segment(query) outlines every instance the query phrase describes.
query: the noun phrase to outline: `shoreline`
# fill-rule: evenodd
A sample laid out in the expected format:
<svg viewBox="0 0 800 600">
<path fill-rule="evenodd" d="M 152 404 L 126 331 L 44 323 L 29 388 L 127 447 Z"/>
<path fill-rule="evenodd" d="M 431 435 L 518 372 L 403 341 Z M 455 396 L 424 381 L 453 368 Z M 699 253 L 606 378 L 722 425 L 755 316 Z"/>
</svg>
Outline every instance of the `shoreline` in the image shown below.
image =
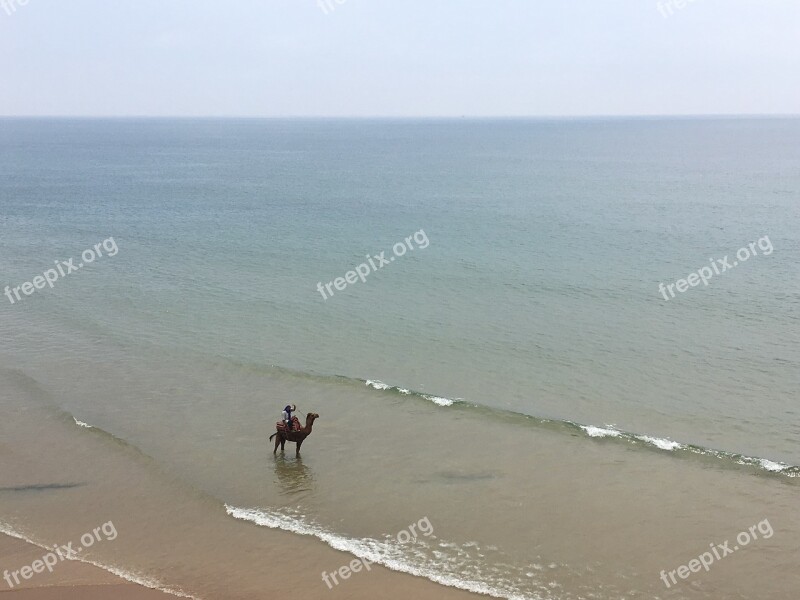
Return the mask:
<svg viewBox="0 0 800 600">
<path fill-rule="evenodd" d="M 150 588 L 117 575 L 97 566 L 76 560 L 71 560 L 60 564 L 52 573 L 45 572 L 34 576 L 11 589 L 7 589 L 7 583 L 0 578 L 0 597 L 12 600 L 160 600 L 180 597 L 164 590 Z M 325 596 L 332 600 L 347 599 L 354 600 L 372 598 L 388 589 L 394 590 L 392 597 L 414 597 L 423 600 L 464 600 L 487 596 L 444 585 L 422 578 L 389 569 L 376 563 L 372 568 L 372 577 L 349 586 L 335 586 L 327 589 L 319 582 Z M 42 548 L 37 545 L 4 533 L 0 533 L 0 571 L 15 571 L 41 557 Z M 264 591 L 265 597 L 278 592 L 280 578 L 276 577 Z M 342 552 L 329 548 L 312 551 L 317 561 L 324 555 Z M 306 553 L 316 543 L 297 540 L 298 548 L 305 546 Z M 298 569 L 289 576 L 296 581 L 301 581 L 303 569 Z M 297 588 L 303 594 L 318 588 L 301 584 Z M 219 596 L 196 596 L 204 600 L 213 600 Z M 292 535 L 284 532 L 287 537 Z"/>
<path fill-rule="evenodd" d="M 176 597 L 165 592 L 148 588 L 126 580 L 102 569 L 79 561 L 71 561 L 60 564 L 52 573 L 46 572 L 34 575 L 30 580 L 24 580 L 20 585 L 10 589 L 7 582 L 3 580 L 0 584 L 0 593 L 2 598 L 25 600 L 104 600 L 108 599 L 121 600 L 156 600 Z M 2 570 L 13 571 L 41 557 L 41 547 L 5 534 L 0 534 L 0 555 L 3 563 Z"/>
</svg>

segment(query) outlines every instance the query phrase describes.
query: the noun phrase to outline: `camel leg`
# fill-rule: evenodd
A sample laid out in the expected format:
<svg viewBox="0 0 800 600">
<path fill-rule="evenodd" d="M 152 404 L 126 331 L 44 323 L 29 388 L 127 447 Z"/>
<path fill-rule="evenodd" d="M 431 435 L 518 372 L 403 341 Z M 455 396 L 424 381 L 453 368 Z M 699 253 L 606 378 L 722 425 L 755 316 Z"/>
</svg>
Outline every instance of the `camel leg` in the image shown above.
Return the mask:
<svg viewBox="0 0 800 600">
<path fill-rule="evenodd" d="M 280 440 L 280 436 L 279 434 L 275 436 L 275 444 L 273 454 L 276 454 Z"/>
<path fill-rule="evenodd" d="M 300 448 L 303 442 L 303 440 L 301 440 L 296 443 L 296 453 L 298 456 L 300 452 Z"/>
<path fill-rule="evenodd" d="M 286 441 L 286 439 L 285 437 L 281 437 L 281 451 L 283 454 Z"/>
</svg>

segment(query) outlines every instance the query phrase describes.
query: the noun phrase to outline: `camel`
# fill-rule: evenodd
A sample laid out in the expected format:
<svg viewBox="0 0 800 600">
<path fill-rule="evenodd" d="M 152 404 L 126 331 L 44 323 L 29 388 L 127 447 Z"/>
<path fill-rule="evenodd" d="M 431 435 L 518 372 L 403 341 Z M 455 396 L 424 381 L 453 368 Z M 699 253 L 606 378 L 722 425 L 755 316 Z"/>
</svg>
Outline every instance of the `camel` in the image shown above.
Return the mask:
<svg viewBox="0 0 800 600">
<path fill-rule="evenodd" d="M 276 454 L 279 444 L 283 453 L 286 441 L 296 442 L 296 453 L 299 455 L 300 448 L 304 440 L 312 433 L 313 423 L 320 416 L 315 413 L 308 413 L 306 419 L 306 427 L 287 431 L 282 421 L 276 424 L 276 433 L 272 434 L 269 439 L 275 438 L 275 446 L 273 454 Z M 294 421 L 295 425 L 299 425 L 299 421 L 295 416 Z"/>
</svg>

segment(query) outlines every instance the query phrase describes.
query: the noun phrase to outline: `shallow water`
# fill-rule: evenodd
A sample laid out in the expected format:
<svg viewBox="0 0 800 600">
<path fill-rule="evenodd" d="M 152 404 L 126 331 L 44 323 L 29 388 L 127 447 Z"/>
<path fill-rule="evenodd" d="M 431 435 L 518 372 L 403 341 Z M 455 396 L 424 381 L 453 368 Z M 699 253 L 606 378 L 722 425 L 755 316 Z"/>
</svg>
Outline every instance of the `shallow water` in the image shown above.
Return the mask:
<svg viewBox="0 0 800 600">
<path fill-rule="evenodd" d="M 483 121 L 0 121 L 0 153 L 10 167 L 0 175 L 3 280 L 13 287 L 112 235 L 120 250 L 17 302 L 0 305 L 6 436 L 2 488 L 65 482 L 81 487 L 0 493 L 0 521 L 46 539 L 58 539 L 68 514 L 102 514 L 107 506 L 130 517 L 136 540 L 97 548 L 98 557 L 203 598 L 259 590 L 264 576 L 241 570 L 235 582 L 198 572 L 218 551 L 229 565 L 240 564 L 239 535 L 254 541 L 279 529 L 448 585 L 508 598 L 788 597 L 797 584 L 798 411 L 795 400 L 799 372 L 797 192 L 800 188 L 800 120 Z M 659 576 L 766 518 L 776 533 L 667 591 Z M 665 302 L 657 288 L 766 235 L 775 249 Z M 315 288 L 422 229 L 430 242 L 324 301 Z M 321 415 L 302 451 L 274 458 L 268 437 L 286 402 Z M 385 543 L 426 516 L 435 531 L 410 544 Z M 179 560 L 168 561 L 141 540 L 186 541 Z M 36 438 L 62 438 L 66 451 L 57 461 L 36 450 Z M 23 406 L 35 406 L 47 419 L 17 419 Z M 118 492 L 134 480 L 148 502 Z M 81 456 L 93 456 L 93 470 L 81 469 Z M 191 523 L 214 523 L 190 535 Z M 158 527 L 141 527 L 156 513 Z"/>
</svg>

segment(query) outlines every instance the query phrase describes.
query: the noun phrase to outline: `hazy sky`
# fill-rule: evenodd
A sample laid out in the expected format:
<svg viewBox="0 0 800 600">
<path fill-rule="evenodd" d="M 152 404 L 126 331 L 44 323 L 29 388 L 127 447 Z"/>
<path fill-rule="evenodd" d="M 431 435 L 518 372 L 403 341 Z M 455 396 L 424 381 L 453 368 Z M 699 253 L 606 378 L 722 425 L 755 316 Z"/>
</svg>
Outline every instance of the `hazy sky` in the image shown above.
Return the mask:
<svg viewBox="0 0 800 600">
<path fill-rule="evenodd" d="M 313 0 L 0 0 L 0 115 L 381 116 L 696 114 L 800 114 L 800 0 L 676 0 L 669 1 L 643 0 L 332 0 L 325 10 Z"/>
</svg>

